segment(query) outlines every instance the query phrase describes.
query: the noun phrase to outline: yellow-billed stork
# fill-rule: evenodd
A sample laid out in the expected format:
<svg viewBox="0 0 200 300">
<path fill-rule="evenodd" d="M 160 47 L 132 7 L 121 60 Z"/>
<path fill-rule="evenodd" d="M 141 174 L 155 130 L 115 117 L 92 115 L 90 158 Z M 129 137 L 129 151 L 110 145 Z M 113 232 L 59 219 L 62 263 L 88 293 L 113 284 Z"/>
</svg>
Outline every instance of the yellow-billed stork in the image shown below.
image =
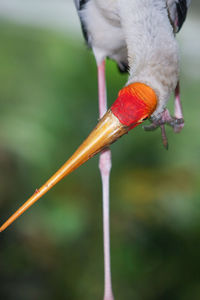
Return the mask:
<svg viewBox="0 0 200 300">
<path fill-rule="evenodd" d="M 98 71 L 99 107 L 100 121 L 88 137 L 65 164 L 39 189 L 0 227 L 1 232 L 8 226 L 60 180 L 96 154 L 102 151 L 99 164 L 102 178 L 103 192 L 104 252 L 105 281 L 104 300 L 114 300 L 112 291 L 110 265 L 109 213 L 109 176 L 111 168 L 111 153 L 108 148 L 113 142 L 148 118 L 150 118 L 152 124 L 144 128 L 150 130 L 161 127 L 163 142 L 167 147 L 167 140 L 164 125 L 169 123 L 177 133 L 183 128 L 184 124 L 181 106 L 178 80 L 179 76 L 179 53 L 175 35 L 180 29 L 186 17 L 190 0 L 74 0 L 79 15 L 84 36 L 88 45 L 93 51 L 97 63 Z M 115 60 L 121 72 L 129 71 L 128 81 L 125 87 L 121 89 L 116 100 L 107 112 L 107 106 L 105 76 L 105 61 L 106 57 Z M 171 116 L 166 108 L 170 95 L 175 90 L 175 102 L 174 117 Z"/>
</svg>

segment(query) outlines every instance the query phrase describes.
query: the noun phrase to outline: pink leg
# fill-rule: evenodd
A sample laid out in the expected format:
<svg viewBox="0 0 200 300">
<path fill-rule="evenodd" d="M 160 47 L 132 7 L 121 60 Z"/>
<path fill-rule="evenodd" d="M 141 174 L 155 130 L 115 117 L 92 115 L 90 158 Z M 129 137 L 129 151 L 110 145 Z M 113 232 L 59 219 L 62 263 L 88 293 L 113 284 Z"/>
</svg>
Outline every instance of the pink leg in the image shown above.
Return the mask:
<svg viewBox="0 0 200 300">
<path fill-rule="evenodd" d="M 111 153 L 110 149 L 106 149 L 101 153 L 99 161 L 99 167 L 101 175 L 102 182 L 103 204 L 103 224 L 104 246 L 104 300 L 114 300 L 112 289 L 111 275 L 110 260 L 110 244 L 109 211 L 109 182 L 111 167 Z M 98 80 L 99 102 L 99 111 L 100 119 L 104 115 L 107 110 L 106 84 L 105 81 L 105 61 L 98 65 Z"/>
<path fill-rule="evenodd" d="M 175 97 L 174 110 L 174 114 L 175 118 L 179 119 L 183 119 L 182 106 L 181 107 L 180 92 L 180 85 L 178 81 L 177 86 L 175 90 Z M 180 132 L 184 126 L 184 121 L 183 123 L 178 125 L 179 126 L 174 127 L 174 131 L 176 132 Z"/>
</svg>

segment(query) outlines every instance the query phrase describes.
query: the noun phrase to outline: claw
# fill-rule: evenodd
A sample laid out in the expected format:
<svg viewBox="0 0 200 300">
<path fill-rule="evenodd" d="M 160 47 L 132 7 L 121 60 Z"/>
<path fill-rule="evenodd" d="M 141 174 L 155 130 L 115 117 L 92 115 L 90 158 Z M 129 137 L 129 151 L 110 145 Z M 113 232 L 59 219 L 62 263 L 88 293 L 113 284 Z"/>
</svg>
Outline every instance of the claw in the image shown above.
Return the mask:
<svg viewBox="0 0 200 300">
<path fill-rule="evenodd" d="M 152 122 L 152 124 L 145 126 L 143 126 L 143 129 L 146 131 L 151 131 L 156 130 L 159 126 L 161 129 L 162 141 L 165 148 L 166 149 L 168 150 L 168 141 L 165 128 L 165 124 L 161 121 L 162 122 L 158 121 L 160 122 Z"/>
<path fill-rule="evenodd" d="M 152 122 L 150 125 L 146 125 L 141 127 L 146 131 L 153 131 L 157 129 L 159 125 L 157 125 L 157 124 Z"/>
<path fill-rule="evenodd" d="M 164 146 L 167 151 L 168 149 L 168 141 L 165 128 L 165 125 L 164 124 L 160 126 L 161 130 L 162 140 Z"/>
<path fill-rule="evenodd" d="M 178 133 L 182 130 L 184 126 L 184 122 L 180 98 L 180 86 L 178 81 L 175 91 L 175 104 L 174 117 L 171 116 L 168 110 L 169 109 L 166 109 L 162 112 L 161 117 L 156 119 L 152 120 L 152 124 L 151 124 L 147 126 L 143 126 L 143 129 L 147 131 L 151 131 L 157 129 L 159 126 L 161 129 L 162 139 L 164 147 L 168 150 L 168 142 L 165 129 L 165 124 L 166 124 L 172 127 L 174 132 Z"/>
<path fill-rule="evenodd" d="M 161 119 L 153 120 L 152 119 L 152 123 L 149 125 L 143 126 L 143 129 L 146 131 L 152 131 L 158 128 L 159 127 L 161 128 L 162 140 L 163 144 L 166 149 L 168 149 L 168 142 L 165 129 L 165 125 L 168 125 L 172 127 L 175 133 L 179 133 L 182 129 L 184 126 L 184 119 L 182 118 L 172 117 L 167 109 L 165 109 L 162 114 L 160 118 Z"/>
<path fill-rule="evenodd" d="M 178 133 L 183 129 L 184 125 L 184 119 L 182 118 L 178 119 L 175 119 L 175 123 L 173 127 L 175 133 Z"/>
</svg>

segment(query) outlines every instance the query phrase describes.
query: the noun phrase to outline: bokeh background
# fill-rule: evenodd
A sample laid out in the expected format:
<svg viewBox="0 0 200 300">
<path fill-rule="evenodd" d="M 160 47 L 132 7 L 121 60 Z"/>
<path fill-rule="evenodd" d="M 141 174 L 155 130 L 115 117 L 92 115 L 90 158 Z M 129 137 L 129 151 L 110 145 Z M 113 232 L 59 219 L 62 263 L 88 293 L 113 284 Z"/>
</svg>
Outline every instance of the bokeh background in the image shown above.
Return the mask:
<svg viewBox="0 0 200 300">
<path fill-rule="evenodd" d="M 169 151 L 165 150 L 162 145 L 160 131 L 144 132 L 142 128 L 137 128 L 112 146 L 113 166 L 111 180 L 111 247 L 113 286 L 114 293 L 117 300 L 200 300 L 200 125 L 199 121 L 200 101 L 200 41 L 199 36 L 200 24 L 199 13 L 200 5 L 198 0 L 192 2 L 187 21 L 178 37 L 181 57 L 181 81 L 182 99 L 185 121 L 185 128 L 180 134 L 176 134 L 168 127 Z M 0 0 L 0 218 L 1 224 L 13 212 L 67 159 L 95 125 L 98 119 L 97 102 L 97 81 L 95 60 L 85 45 L 81 34 L 79 22 L 72 1 L 66 0 Z M 7 230 L 0 235 L 0 300 L 44 300 L 49 299 L 86 300 L 103 299 L 103 258 L 101 185 L 98 167 L 98 157 L 91 160 L 60 183 Z M 115 63 L 107 61 L 108 99 L 110 106 L 120 89 L 125 83 L 128 76 L 119 74 Z M 168 107 L 173 110 L 172 98 Z"/>
</svg>

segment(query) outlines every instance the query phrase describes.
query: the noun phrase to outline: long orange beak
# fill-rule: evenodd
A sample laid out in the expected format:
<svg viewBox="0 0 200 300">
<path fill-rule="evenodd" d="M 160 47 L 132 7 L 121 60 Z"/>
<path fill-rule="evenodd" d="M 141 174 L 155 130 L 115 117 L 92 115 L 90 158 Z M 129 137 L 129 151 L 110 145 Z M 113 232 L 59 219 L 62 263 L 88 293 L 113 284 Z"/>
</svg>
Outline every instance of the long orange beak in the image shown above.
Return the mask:
<svg viewBox="0 0 200 300">
<path fill-rule="evenodd" d="M 0 233 L 4 230 L 12 223 L 31 206 L 56 184 L 63 178 L 69 174 L 100 151 L 107 147 L 123 135 L 128 132 L 128 127 L 121 124 L 117 117 L 109 110 L 99 122 L 95 128 L 86 139 L 64 165 L 41 187 L 10 217 L 0 228 Z"/>
<path fill-rule="evenodd" d="M 99 122 L 95 128 L 81 145 L 63 166 L 39 189 L 7 220 L 0 228 L 0 233 L 4 230 L 12 223 L 23 213 L 53 187 L 57 183 L 63 178 L 69 174 L 100 151 L 109 146 L 119 138 L 133 128 L 142 123 L 143 120 L 149 117 L 156 108 L 157 98 L 153 90 L 149 87 L 140 83 L 134 83 L 125 88 L 120 91 L 119 96 L 110 109 Z"/>
</svg>

